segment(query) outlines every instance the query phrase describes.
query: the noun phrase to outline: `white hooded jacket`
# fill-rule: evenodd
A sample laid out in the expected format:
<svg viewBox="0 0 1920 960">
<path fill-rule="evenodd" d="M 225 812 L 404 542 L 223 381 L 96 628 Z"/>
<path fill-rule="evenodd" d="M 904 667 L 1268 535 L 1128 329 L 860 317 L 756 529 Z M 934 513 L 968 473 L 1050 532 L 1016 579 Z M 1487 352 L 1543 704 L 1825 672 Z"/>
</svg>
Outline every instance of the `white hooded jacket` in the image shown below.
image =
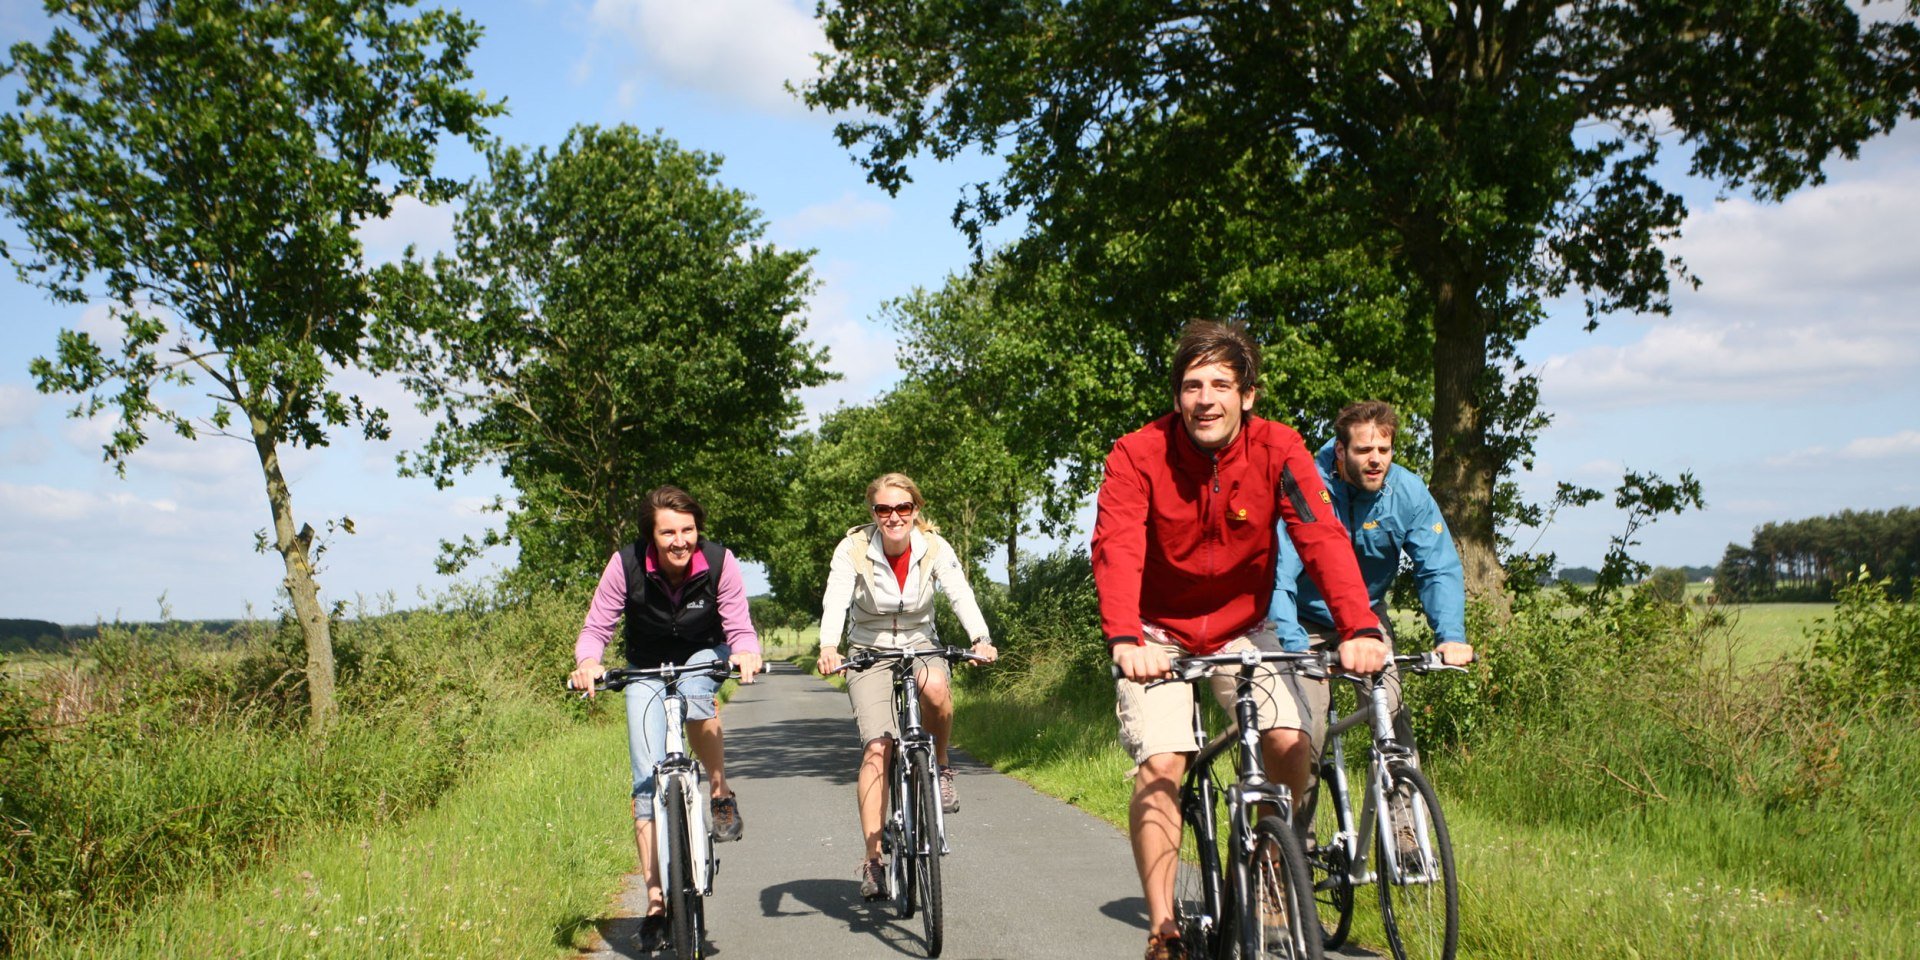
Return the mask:
<svg viewBox="0 0 1920 960">
<path fill-rule="evenodd" d="M 988 639 L 988 629 L 957 555 L 942 537 L 917 528 L 911 529 L 909 567 L 904 588 L 898 583 L 884 550 L 876 523 L 852 527 L 833 552 L 824 598 L 820 635 L 822 645 L 838 645 L 844 628 L 854 645 L 894 649 L 934 639 L 934 595 L 936 587 L 946 593 L 971 642 Z"/>
</svg>

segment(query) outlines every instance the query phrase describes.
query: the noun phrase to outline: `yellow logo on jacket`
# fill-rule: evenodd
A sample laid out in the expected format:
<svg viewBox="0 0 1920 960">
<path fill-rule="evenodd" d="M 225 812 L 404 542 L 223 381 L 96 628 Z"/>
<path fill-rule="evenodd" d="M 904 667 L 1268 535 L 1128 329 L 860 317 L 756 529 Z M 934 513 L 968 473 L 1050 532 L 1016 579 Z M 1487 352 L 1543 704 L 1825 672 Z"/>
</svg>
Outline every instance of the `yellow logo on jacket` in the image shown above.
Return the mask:
<svg viewBox="0 0 1920 960">
<path fill-rule="evenodd" d="M 1362 526 L 1362 530 L 1369 530 L 1376 529 L 1380 526 L 1378 521 L 1366 521 Z"/>
<path fill-rule="evenodd" d="M 1331 495 L 1327 490 L 1324 489 L 1320 492 L 1320 496 L 1324 503 L 1331 504 Z"/>
<path fill-rule="evenodd" d="M 1436 522 L 1432 528 L 1435 533 L 1442 533 L 1444 530 L 1443 522 Z"/>
</svg>

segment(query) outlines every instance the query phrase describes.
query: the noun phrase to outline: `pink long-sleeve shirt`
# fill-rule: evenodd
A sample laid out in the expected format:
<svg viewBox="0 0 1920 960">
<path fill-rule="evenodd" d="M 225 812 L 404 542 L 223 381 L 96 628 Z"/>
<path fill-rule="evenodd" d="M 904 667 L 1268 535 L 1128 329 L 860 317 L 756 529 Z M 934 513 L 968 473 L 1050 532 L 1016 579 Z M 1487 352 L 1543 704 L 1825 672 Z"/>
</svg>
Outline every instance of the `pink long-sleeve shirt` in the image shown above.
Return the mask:
<svg viewBox="0 0 1920 960">
<path fill-rule="evenodd" d="M 590 659 L 600 660 L 624 612 L 628 592 L 624 566 L 616 551 L 603 571 L 575 646 L 576 664 Z M 761 653 L 761 645 L 751 620 L 740 565 L 730 550 L 725 550 L 716 584 L 717 604 L 726 640 L 733 653 Z M 688 573 L 689 578 L 708 569 L 704 552 L 695 550 Z M 658 568 L 654 548 L 649 544 L 644 556 L 644 569 L 648 575 L 657 575 Z M 676 601 L 678 592 L 669 587 Z"/>
</svg>

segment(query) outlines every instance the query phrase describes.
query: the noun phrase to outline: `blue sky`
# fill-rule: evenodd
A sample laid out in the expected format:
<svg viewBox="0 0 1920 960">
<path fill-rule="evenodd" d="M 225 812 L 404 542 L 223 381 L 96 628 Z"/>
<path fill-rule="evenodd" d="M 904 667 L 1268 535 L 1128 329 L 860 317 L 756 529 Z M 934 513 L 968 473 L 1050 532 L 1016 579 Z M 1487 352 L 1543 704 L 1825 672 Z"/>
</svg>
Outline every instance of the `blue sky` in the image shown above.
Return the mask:
<svg viewBox="0 0 1920 960">
<path fill-rule="evenodd" d="M 1521 482 L 1538 495 L 1562 479 L 1610 489 L 1624 469 L 1698 475 L 1710 507 L 1646 530 L 1639 553 L 1656 564 L 1710 564 L 1764 521 L 1920 503 L 1920 149 L 1920 132 L 1906 128 L 1831 169 L 1832 181 L 1774 206 L 1716 196 L 1710 185 L 1680 183 L 1694 210 L 1677 251 L 1706 282 L 1702 290 L 1676 295 L 1672 317 L 1613 317 L 1587 335 L 1576 307 L 1561 311 L 1523 347 L 1556 422 L 1541 436 L 1536 469 Z M 881 304 L 961 269 L 970 254 L 948 218 L 965 182 L 994 172 L 987 160 L 911 166 L 916 181 L 895 199 L 872 187 L 830 134 L 832 119 L 809 113 L 781 89 L 781 80 L 806 75 L 822 42 L 807 0 L 489 0 L 458 5 L 489 30 L 475 60 L 476 82 L 513 111 L 493 127 L 509 143 L 556 145 L 576 123 L 631 123 L 725 158 L 720 180 L 753 196 L 775 244 L 814 249 L 819 288 L 806 310 L 811 340 L 829 348 L 842 381 L 805 394 L 811 411 L 870 398 L 898 378 L 890 332 L 875 321 Z M 181 618 L 271 613 L 281 564 L 249 549 L 269 515 L 250 447 L 217 437 L 190 444 L 159 436 L 130 460 L 124 481 L 99 460 L 99 440 L 110 424 L 67 419 L 71 398 L 36 394 L 25 368 L 64 327 L 103 330 L 103 310 L 56 305 L 6 272 L 0 288 L 0 615 L 81 623 L 103 618 L 151 619 L 164 603 Z M 349 377 L 348 387 L 384 400 L 396 419 L 396 442 L 370 445 L 343 438 L 317 454 L 288 455 L 296 509 L 306 522 L 351 515 L 358 533 L 335 538 L 321 564 L 327 598 L 409 606 L 448 585 L 431 570 L 437 541 L 486 527 L 477 505 L 508 489 L 496 476 L 475 476 L 449 492 L 393 476 L 392 457 L 429 430 L 393 385 Z M 1537 541 L 1569 564 L 1596 565 L 1622 517 L 1599 504 L 1561 516 Z M 371 258 L 393 257 L 408 242 L 437 247 L 450 235 L 452 212 L 409 204 L 364 233 Z M 48 26 L 37 1 L 0 0 L 0 44 L 43 37 Z M 476 157 L 450 152 L 443 169 L 461 178 L 482 172 Z"/>
</svg>

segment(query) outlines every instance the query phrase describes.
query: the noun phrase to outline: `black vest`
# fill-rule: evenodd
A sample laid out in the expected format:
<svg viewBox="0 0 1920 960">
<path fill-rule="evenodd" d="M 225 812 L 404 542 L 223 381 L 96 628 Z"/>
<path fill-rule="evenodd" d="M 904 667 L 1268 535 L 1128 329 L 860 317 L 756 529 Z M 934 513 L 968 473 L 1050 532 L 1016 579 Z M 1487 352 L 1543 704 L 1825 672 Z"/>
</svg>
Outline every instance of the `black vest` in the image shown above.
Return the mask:
<svg viewBox="0 0 1920 960">
<path fill-rule="evenodd" d="M 640 668 L 685 663 L 692 654 L 726 640 L 717 600 L 717 583 L 726 548 L 718 542 L 702 540 L 699 551 L 707 560 L 707 571 L 690 574 L 680 587 L 678 604 L 674 602 L 660 577 L 645 572 L 645 545 L 638 542 L 623 547 L 620 554 L 626 576 L 627 592 L 624 614 L 625 652 L 629 667 Z"/>
</svg>

